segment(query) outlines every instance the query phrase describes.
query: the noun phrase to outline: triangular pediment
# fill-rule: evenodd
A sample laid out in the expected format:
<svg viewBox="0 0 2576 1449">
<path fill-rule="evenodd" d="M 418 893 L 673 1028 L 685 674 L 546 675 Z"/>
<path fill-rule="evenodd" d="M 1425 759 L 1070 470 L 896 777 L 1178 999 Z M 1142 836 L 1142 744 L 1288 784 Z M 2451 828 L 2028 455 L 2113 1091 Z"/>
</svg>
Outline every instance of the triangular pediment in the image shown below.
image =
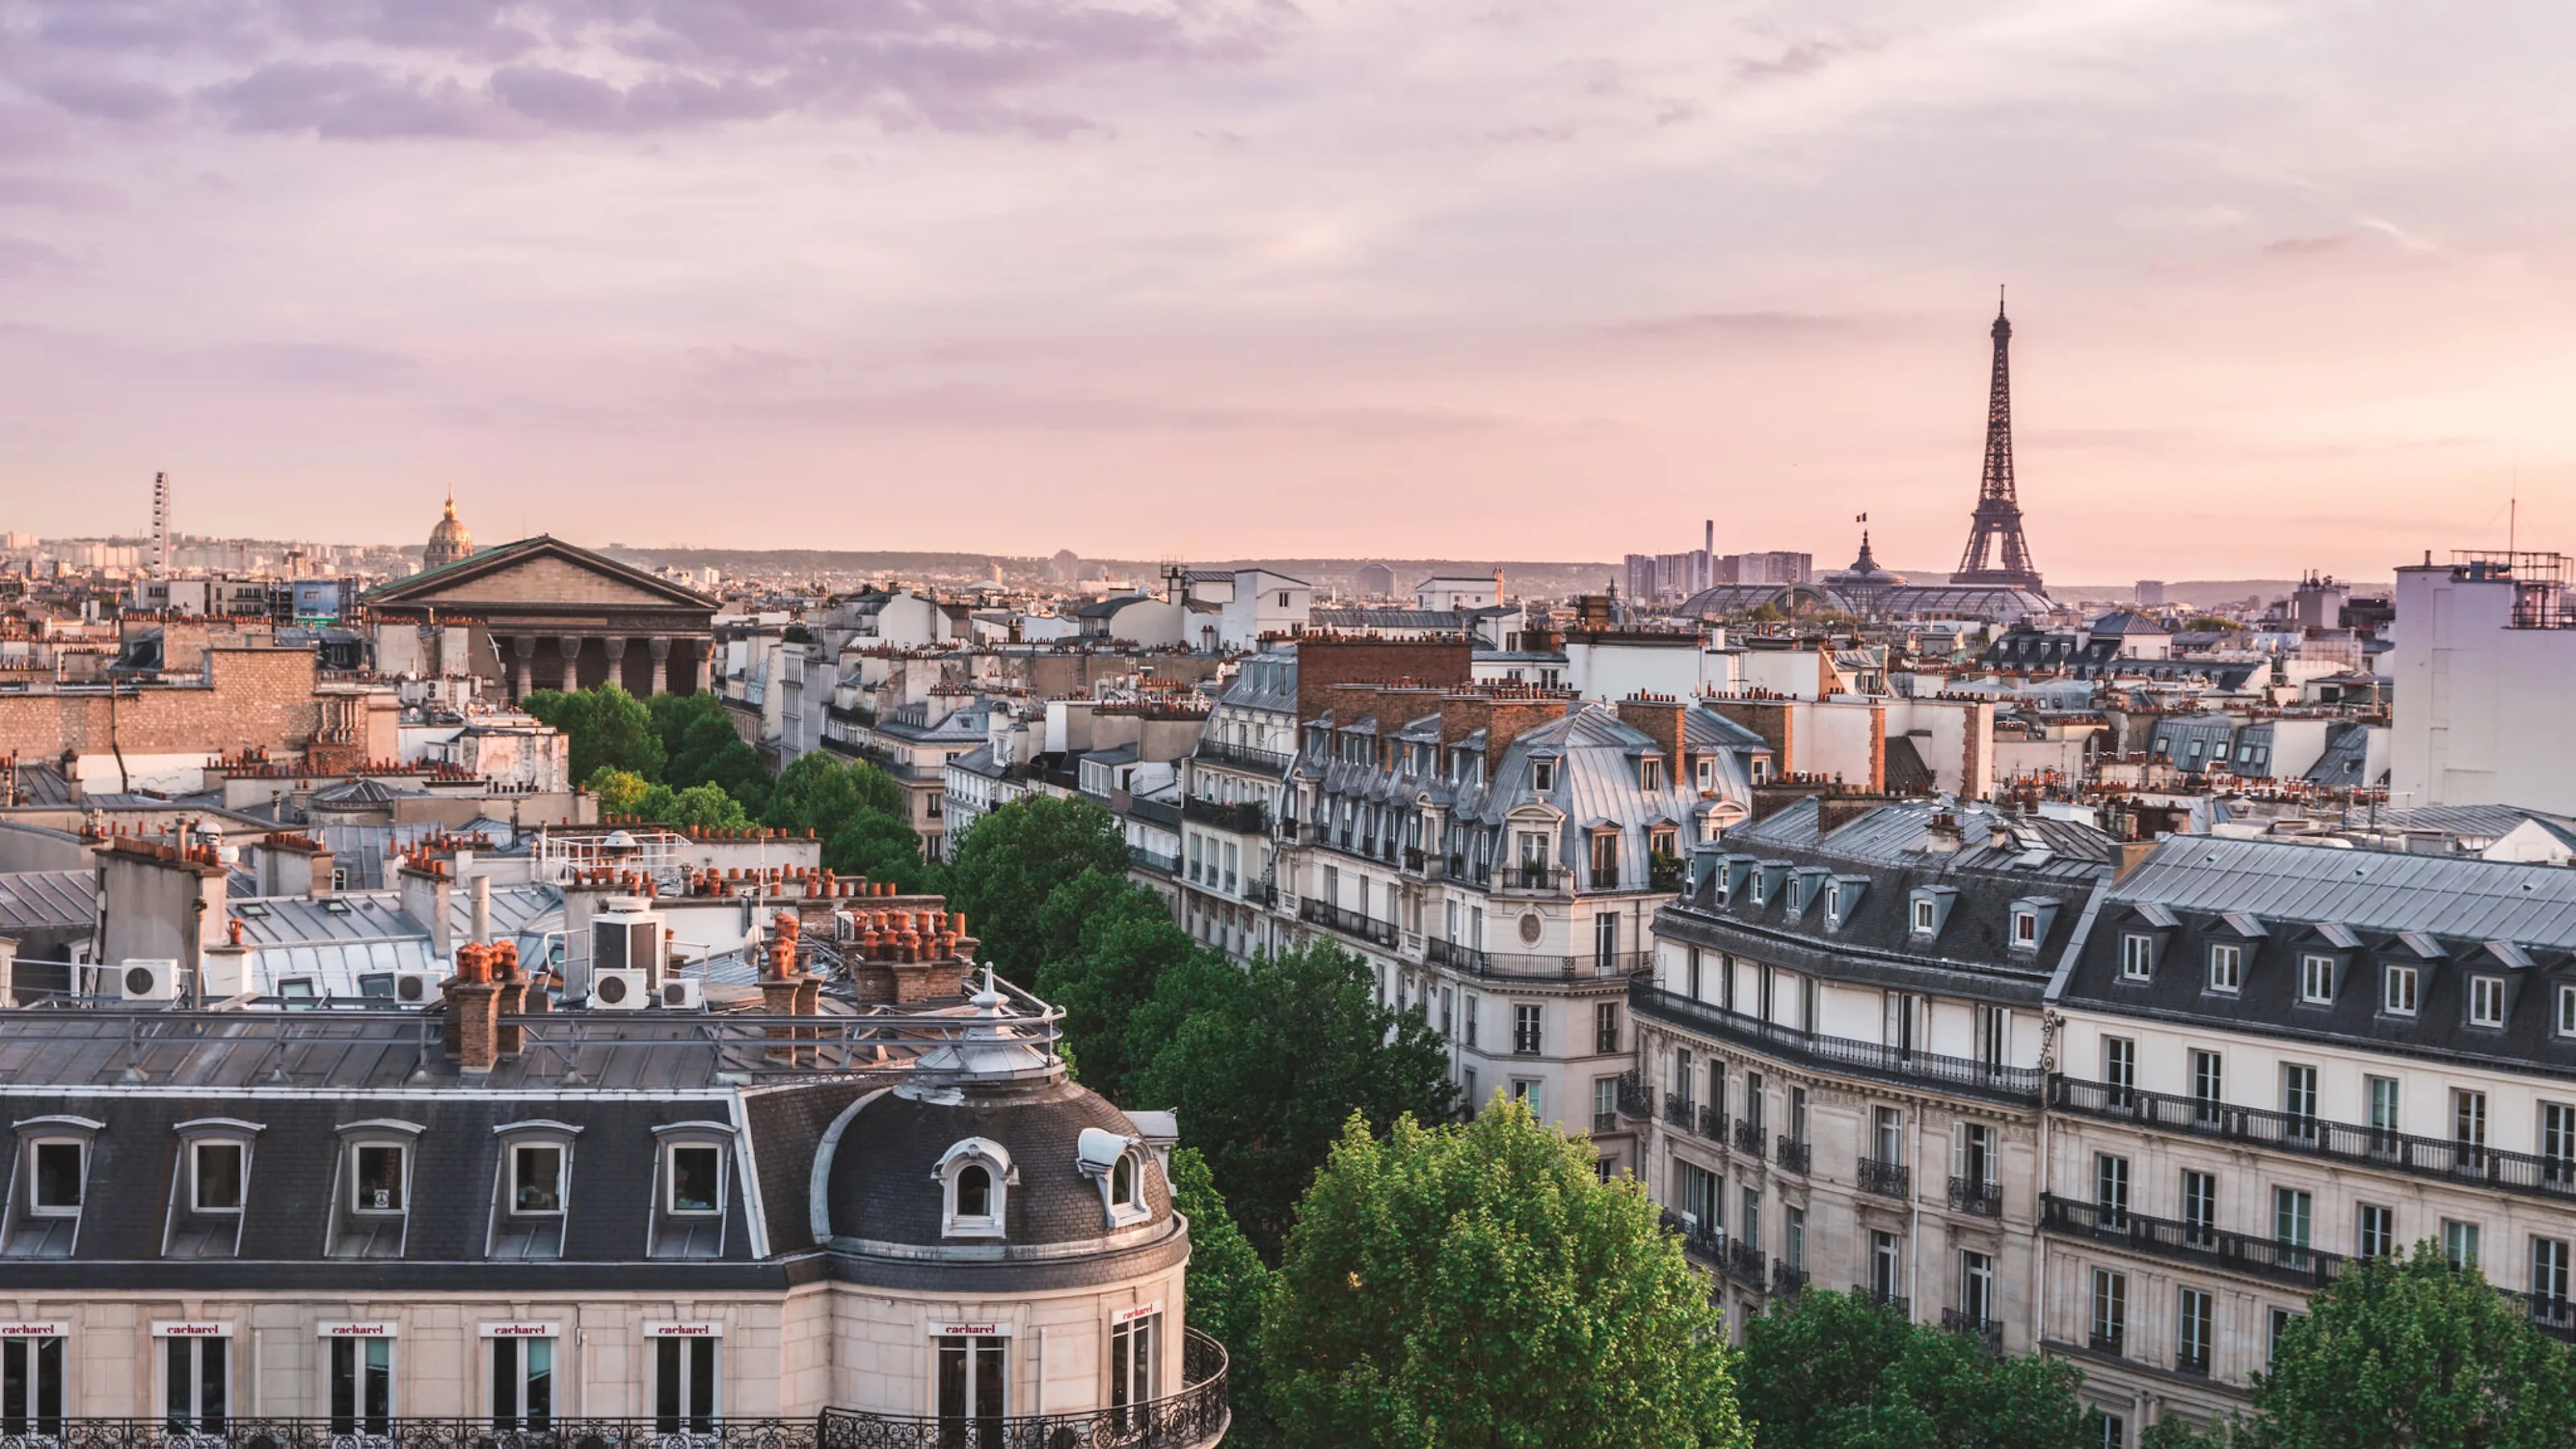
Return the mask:
<svg viewBox="0 0 2576 1449">
<path fill-rule="evenodd" d="M 639 607 L 713 610 L 714 601 L 664 579 L 551 537 L 542 536 L 480 552 L 451 564 L 386 585 L 369 595 L 369 602 L 380 605 L 431 605 L 463 612 L 506 609 L 539 604 L 582 607 Z"/>
</svg>

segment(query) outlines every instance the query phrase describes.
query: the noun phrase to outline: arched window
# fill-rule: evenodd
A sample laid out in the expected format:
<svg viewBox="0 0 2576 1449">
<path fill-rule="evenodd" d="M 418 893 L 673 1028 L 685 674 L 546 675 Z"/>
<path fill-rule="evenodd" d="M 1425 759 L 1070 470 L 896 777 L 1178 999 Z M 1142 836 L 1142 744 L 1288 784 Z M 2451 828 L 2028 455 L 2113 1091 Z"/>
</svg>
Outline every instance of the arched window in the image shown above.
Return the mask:
<svg viewBox="0 0 2576 1449">
<path fill-rule="evenodd" d="M 959 1141 L 945 1153 L 932 1174 L 941 1187 L 943 1199 L 943 1236 L 955 1238 L 1002 1238 L 1006 1231 L 1008 1189 L 1017 1183 L 1017 1173 L 1006 1148 L 980 1136 Z"/>
<path fill-rule="evenodd" d="M 1132 1206 L 1141 1205 L 1137 1184 L 1136 1165 L 1132 1153 L 1121 1156 L 1112 1169 L 1110 1191 L 1112 1203 Z"/>
</svg>

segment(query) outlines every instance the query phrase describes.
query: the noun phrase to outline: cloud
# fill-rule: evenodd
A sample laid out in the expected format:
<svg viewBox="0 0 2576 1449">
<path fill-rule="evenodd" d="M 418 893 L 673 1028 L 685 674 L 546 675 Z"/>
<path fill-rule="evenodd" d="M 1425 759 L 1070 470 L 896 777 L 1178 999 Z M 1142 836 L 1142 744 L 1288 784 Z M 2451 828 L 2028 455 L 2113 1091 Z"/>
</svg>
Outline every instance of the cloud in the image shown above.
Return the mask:
<svg viewBox="0 0 2576 1449">
<path fill-rule="evenodd" d="M 386 350 L 327 343 L 269 343 L 242 345 L 222 350 L 220 361 L 242 367 L 268 380 L 293 386 L 326 386 L 365 389 L 412 381 L 420 368 L 416 358 Z"/>
<path fill-rule="evenodd" d="M 1842 38 L 1818 38 L 1790 44 L 1774 57 L 1743 57 L 1736 60 L 1733 67 L 1736 78 L 1746 81 L 1800 78 L 1816 74 L 1837 58 L 1874 50 L 1884 43 L 1880 37 L 1864 33 Z"/>
<path fill-rule="evenodd" d="M 1644 338 L 1682 338 L 1741 335 L 1773 338 L 1804 335 L 1822 335 L 1860 330 L 1862 324 L 1858 318 L 1768 310 L 1694 313 L 1616 323 L 1600 329 L 1609 336 Z"/>
<path fill-rule="evenodd" d="M 40 19 L 6 64 L 25 90 L 72 114 L 132 121 L 176 110 L 178 94 L 133 67 L 189 74 L 207 114 L 236 131 L 304 133 L 345 140 L 415 137 L 490 138 L 554 132 L 635 133 L 699 128 L 792 115 L 865 118 L 888 128 L 1068 135 L 1093 123 L 1027 103 L 1020 95 L 1118 67 L 1236 65 L 1270 54 L 1297 15 L 1283 0 L 534 0 L 216 0 L 169 9 L 126 2 L 32 0 Z M 107 56 L 130 69 L 102 69 Z"/>
<path fill-rule="evenodd" d="M 73 258 L 46 244 L 14 236 L 0 235 L 0 278 L 15 278 L 32 274 L 68 270 L 78 265 Z"/>
<path fill-rule="evenodd" d="M 43 207 L 71 213 L 104 213 L 124 210 L 125 199 L 121 193 L 108 186 L 92 182 L 44 177 L 0 176 L 0 207 L 12 206 Z"/>
<path fill-rule="evenodd" d="M 2266 255 L 2292 257 L 2322 255 L 2342 250 L 2350 245 L 2356 238 L 2350 231 L 2316 236 L 2282 238 L 2264 245 L 2262 250 Z"/>
</svg>

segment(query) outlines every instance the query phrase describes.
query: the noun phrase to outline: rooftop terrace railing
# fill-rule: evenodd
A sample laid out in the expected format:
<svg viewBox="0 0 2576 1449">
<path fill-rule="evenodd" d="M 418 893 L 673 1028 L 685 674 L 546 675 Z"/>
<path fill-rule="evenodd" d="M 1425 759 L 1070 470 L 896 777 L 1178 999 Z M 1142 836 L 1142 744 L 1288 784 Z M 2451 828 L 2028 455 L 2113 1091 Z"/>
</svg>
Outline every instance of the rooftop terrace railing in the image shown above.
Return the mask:
<svg viewBox="0 0 2576 1449">
<path fill-rule="evenodd" d="M 1931 1085 L 1971 1095 L 2037 1104 L 2047 1079 L 2039 1069 L 1994 1065 L 1978 1060 L 1813 1033 L 1747 1016 L 1657 986 L 1643 975 L 1630 978 L 1630 1008 L 1639 1015 L 1790 1060 L 1917 1086 Z"/>
</svg>

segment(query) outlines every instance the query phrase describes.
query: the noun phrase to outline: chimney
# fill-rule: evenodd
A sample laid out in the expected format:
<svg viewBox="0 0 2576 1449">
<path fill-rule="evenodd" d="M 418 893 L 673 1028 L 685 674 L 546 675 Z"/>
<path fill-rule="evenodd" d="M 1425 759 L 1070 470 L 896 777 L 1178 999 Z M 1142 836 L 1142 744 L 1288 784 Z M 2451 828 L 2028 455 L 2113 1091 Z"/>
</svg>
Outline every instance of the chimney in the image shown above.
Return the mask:
<svg viewBox="0 0 2576 1449">
<path fill-rule="evenodd" d="M 457 972 L 444 983 L 445 1042 L 448 1054 L 457 1061 L 460 1071 L 471 1074 L 488 1074 L 499 1060 L 500 985 L 491 979 L 492 963 L 488 948 L 470 942 L 456 953 Z"/>
<path fill-rule="evenodd" d="M 1868 814 L 1887 802 L 1876 795 L 1856 795 L 1826 794 L 1819 799 L 1818 822 L 1818 835 L 1828 834 Z"/>
<path fill-rule="evenodd" d="M 432 957 L 449 958 L 455 950 L 451 912 L 452 881 L 442 864 L 422 857 L 412 857 L 397 872 L 403 911 L 428 930 Z"/>
<path fill-rule="evenodd" d="M 199 982 L 208 933 L 220 933 L 228 918 L 227 885 L 229 872 L 213 846 L 169 843 L 154 837 L 118 836 L 94 847 L 99 917 L 97 960 L 110 966 L 129 960 L 178 960 L 182 983 Z"/>
<path fill-rule="evenodd" d="M 1621 720 L 1651 737 L 1665 756 L 1668 783 L 1682 785 L 1686 771 L 1684 751 L 1686 705 L 1676 697 L 1642 693 L 1618 702 L 1616 709 Z"/>
<path fill-rule="evenodd" d="M 495 1009 L 497 1018 L 517 1016 L 526 1013 L 533 980 L 521 965 L 515 940 L 483 946 L 489 954 L 490 973 L 498 989 Z M 521 1025 L 495 1021 L 495 1060 L 517 1059 L 523 1049 L 525 1028 Z M 485 879 L 477 877 L 477 885 Z"/>
<path fill-rule="evenodd" d="M 470 882 L 470 939 L 478 943 L 487 943 L 491 940 L 490 877 L 478 874 Z"/>
<path fill-rule="evenodd" d="M 2125 880 L 2154 852 L 2156 841 L 2130 841 L 2120 843 L 2117 869 L 2114 878 L 2115 884 Z"/>
<path fill-rule="evenodd" d="M 1963 847 L 1963 837 L 1959 821 L 1955 815 L 1947 811 L 1933 813 L 1928 825 L 1923 848 L 1928 853 L 1955 854 Z"/>
</svg>

